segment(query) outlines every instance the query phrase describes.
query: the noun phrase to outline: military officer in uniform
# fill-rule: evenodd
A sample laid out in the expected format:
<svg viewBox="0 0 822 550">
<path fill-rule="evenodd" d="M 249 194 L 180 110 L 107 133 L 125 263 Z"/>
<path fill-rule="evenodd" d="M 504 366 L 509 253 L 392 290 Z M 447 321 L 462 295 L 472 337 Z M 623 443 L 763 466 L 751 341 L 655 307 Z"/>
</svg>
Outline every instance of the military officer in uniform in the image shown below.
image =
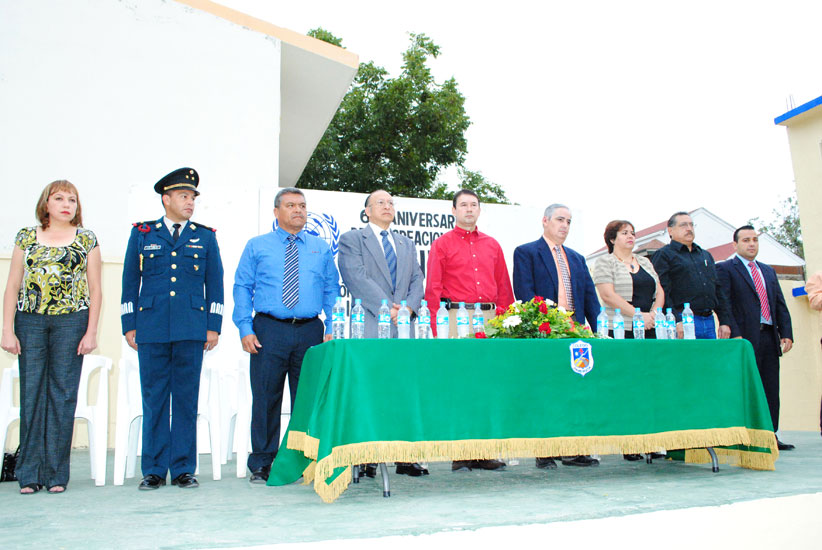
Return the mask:
<svg viewBox="0 0 822 550">
<path fill-rule="evenodd" d="M 189 221 L 193 213 L 199 178 L 197 172 L 190 168 L 182 168 L 169 173 L 154 185 L 155 191 L 161 195 L 166 215 L 155 221 L 134 223 L 124 261 L 121 308 L 122 329 L 128 344 L 138 351 L 143 410 L 142 479 L 139 490 L 153 490 L 165 485 L 169 470 L 174 484 L 182 488 L 198 487 L 198 481 L 193 474 L 196 466 L 196 420 L 200 375 L 204 352 L 216 346 L 221 328 L 223 308 L 223 269 L 214 229 Z"/>
</svg>

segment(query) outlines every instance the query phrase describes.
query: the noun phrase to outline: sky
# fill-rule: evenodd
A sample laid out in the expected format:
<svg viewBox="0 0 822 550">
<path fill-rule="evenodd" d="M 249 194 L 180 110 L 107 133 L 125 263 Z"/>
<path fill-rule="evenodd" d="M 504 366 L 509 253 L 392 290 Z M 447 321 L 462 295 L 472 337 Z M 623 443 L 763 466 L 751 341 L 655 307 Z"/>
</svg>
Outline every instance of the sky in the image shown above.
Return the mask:
<svg viewBox="0 0 822 550">
<path fill-rule="evenodd" d="M 582 220 L 586 255 L 601 246 L 604 226 L 612 219 L 630 219 L 638 230 L 668 218 L 673 212 L 704 207 L 736 226 L 756 217 L 771 218 L 773 209 L 795 190 L 785 127 L 774 125 L 774 118 L 799 105 L 822 95 L 822 32 L 822 1 L 705 1 L 675 2 L 643 1 L 507 2 L 422 0 L 416 2 L 219 0 L 222 4 L 300 33 L 319 26 L 342 38 L 344 47 L 398 76 L 410 32 L 427 34 L 442 50 L 431 66 L 438 83 L 453 76 L 466 99 L 465 109 L 472 122 L 467 134 L 468 153 L 465 165 L 501 185 L 514 203 L 534 204 L 566 203 Z M 454 186 L 458 181 L 452 169 L 441 178 Z"/>
</svg>

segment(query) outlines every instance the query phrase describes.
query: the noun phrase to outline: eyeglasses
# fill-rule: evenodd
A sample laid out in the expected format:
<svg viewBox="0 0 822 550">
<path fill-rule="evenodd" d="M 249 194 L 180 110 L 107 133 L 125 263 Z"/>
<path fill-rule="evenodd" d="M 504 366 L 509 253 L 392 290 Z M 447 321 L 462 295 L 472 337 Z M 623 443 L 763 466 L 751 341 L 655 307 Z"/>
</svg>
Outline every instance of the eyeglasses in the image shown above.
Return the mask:
<svg viewBox="0 0 822 550">
<path fill-rule="evenodd" d="M 393 200 L 389 200 L 379 199 L 381 200 L 374 201 L 371 206 L 375 205 L 379 207 L 382 207 L 387 206 L 391 208 L 394 208 L 394 204 Z"/>
</svg>

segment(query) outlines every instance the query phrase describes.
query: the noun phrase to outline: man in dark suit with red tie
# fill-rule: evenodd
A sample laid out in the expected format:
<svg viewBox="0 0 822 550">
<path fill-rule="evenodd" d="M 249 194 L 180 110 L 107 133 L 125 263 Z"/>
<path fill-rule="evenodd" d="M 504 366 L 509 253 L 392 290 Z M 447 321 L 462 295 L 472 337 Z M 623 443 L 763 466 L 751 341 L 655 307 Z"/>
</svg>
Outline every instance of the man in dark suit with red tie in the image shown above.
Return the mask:
<svg viewBox="0 0 822 550">
<path fill-rule="evenodd" d="M 759 250 L 758 234 L 752 226 L 746 225 L 737 229 L 733 236 L 737 251 L 736 256 L 717 264 L 717 272 L 720 284 L 731 304 L 730 328 L 732 337 L 740 337 L 750 341 L 754 349 L 758 368 L 768 403 L 775 433 L 778 429 L 779 413 L 779 357 L 791 349 L 793 342 L 791 319 L 774 268 L 755 260 Z M 777 437 L 778 450 L 791 450 L 795 446 L 781 442 Z"/>
<path fill-rule="evenodd" d="M 546 208 L 542 220 L 544 231 L 542 236 L 535 241 L 524 244 L 516 248 L 514 254 L 513 287 L 515 296 L 518 300 L 527 301 L 539 296 L 554 302 L 560 307 L 573 312 L 575 321 L 584 325 L 587 319 L 590 326 L 595 326 L 600 305 L 592 278 L 582 255 L 563 245 L 570 230 L 572 217 L 570 209 L 562 204 L 555 203 Z M 561 458 L 564 465 L 586 467 L 599 465 L 598 460 L 586 455 Z M 541 469 L 553 469 L 557 467 L 552 457 L 536 457 L 536 466 Z"/>
</svg>

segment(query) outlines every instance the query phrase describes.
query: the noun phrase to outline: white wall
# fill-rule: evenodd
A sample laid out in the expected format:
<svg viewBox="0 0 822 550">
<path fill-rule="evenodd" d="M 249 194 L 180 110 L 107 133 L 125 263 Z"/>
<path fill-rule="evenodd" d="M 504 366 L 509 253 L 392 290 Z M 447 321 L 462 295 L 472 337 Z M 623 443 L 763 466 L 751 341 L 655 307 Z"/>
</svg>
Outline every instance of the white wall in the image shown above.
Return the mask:
<svg viewBox="0 0 822 550">
<path fill-rule="evenodd" d="M 0 253 L 9 254 L 18 228 L 35 224 L 34 204 L 42 188 L 53 179 L 68 179 L 79 187 L 86 225 L 98 234 L 104 259 L 121 260 L 132 222 L 161 216 L 162 210 L 152 185 L 166 173 L 181 166 L 192 166 L 200 172 L 202 193 L 193 219 L 218 228 L 224 260 L 235 264 L 241 250 L 232 244 L 259 230 L 259 189 L 264 186 L 277 187 L 279 138 L 281 42 L 176 2 L 159 0 L 121 1 L 75 0 L 71 2 L 0 0 L 0 185 L 7 203 L 0 225 Z"/>
</svg>

